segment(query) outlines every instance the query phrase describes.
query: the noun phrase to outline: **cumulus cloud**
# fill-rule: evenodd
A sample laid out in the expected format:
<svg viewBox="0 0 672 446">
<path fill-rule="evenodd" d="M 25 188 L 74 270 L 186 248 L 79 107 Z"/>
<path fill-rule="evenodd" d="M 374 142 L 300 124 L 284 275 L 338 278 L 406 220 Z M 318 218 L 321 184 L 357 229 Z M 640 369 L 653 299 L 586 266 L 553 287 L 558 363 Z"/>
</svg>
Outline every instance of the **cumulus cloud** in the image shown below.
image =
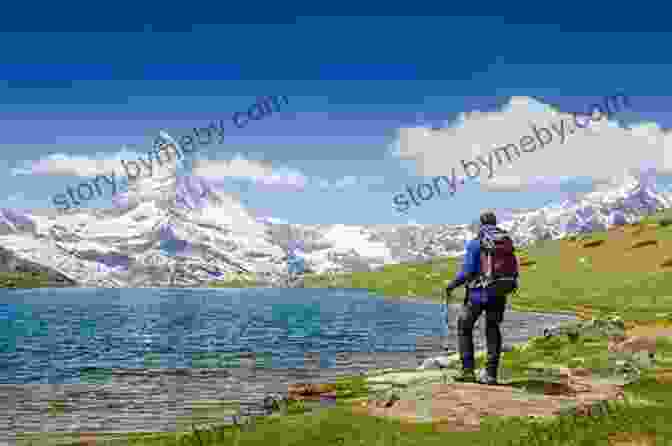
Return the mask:
<svg viewBox="0 0 672 446">
<path fill-rule="evenodd" d="M 97 154 L 94 158 L 83 156 L 75 156 L 62 153 L 52 154 L 39 160 L 33 161 L 24 161 L 21 167 L 11 169 L 12 176 L 25 175 L 64 176 L 93 177 L 99 175 L 109 175 L 112 171 L 117 175 L 125 175 L 121 167 L 120 160 L 137 160 L 140 154 L 136 152 L 128 150 L 127 146 L 123 146 L 121 151 L 114 154 Z"/>
<path fill-rule="evenodd" d="M 553 140 L 542 147 L 537 143 L 534 152 L 521 152 L 519 157 L 511 150 L 512 162 L 507 162 L 502 151 L 502 165 L 493 154 L 493 176 L 489 178 L 488 168 L 482 166 L 478 180 L 482 188 L 489 190 L 511 191 L 533 188 L 557 188 L 563 183 L 579 177 L 590 178 L 598 184 L 627 176 L 634 171 L 653 165 L 659 174 L 672 175 L 672 136 L 654 123 L 644 123 L 625 127 L 603 115 L 596 123 L 584 115 L 579 115 L 579 123 L 589 122 L 585 129 L 576 128 L 572 114 L 560 111 L 555 107 L 528 97 L 513 97 L 501 110 L 492 112 L 474 111 L 462 114 L 447 128 L 433 129 L 418 127 L 400 129 L 398 139 L 391 147 L 392 152 L 401 159 L 414 161 L 417 174 L 423 176 L 448 175 L 453 166 L 459 179 L 465 176 L 461 161 L 477 161 L 478 155 L 487 161 L 492 151 L 514 143 L 519 149 L 521 138 L 528 136 L 535 138 L 532 126 L 548 128 L 553 134 Z M 559 130 L 565 125 L 565 136 L 563 144 L 560 135 L 553 130 L 552 123 Z"/>
<path fill-rule="evenodd" d="M 360 178 L 353 176 L 344 176 L 332 182 L 327 179 L 307 175 L 298 169 L 282 166 L 273 166 L 270 162 L 245 159 L 238 153 L 232 160 L 199 160 L 194 162 L 193 175 L 204 177 L 215 183 L 222 183 L 225 178 L 238 179 L 244 179 L 254 183 L 256 187 L 263 190 L 285 192 L 303 191 L 311 185 L 320 190 L 329 191 L 340 191 L 359 184 Z M 376 177 L 377 182 L 382 181 Z"/>
<path fill-rule="evenodd" d="M 250 160 L 244 158 L 239 154 L 230 160 L 196 160 L 193 164 L 193 175 L 209 178 L 248 178 L 255 179 L 265 177 L 273 174 L 273 169 L 269 162 Z"/>
<path fill-rule="evenodd" d="M 98 175 L 109 175 L 113 173 L 120 177 L 126 177 L 126 172 L 121 164 L 121 160 L 128 161 L 137 161 L 141 158 L 146 159 L 151 158 L 155 175 L 160 171 L 166 173 L 172 170 L 177 166 L 165 161 L 165 155 L 161 163 L 156 162 L 156 153 L 151 155 L 147 152 L 153 152 L 156 148 L 148 145 L 147 150 L 139 152 L 131 149 L 126 145 L 122 145 L 121 150 L 115 153 L 97 153 L 92 156 L 79 156 L 62 153 L 56 153 L 35 161 L 24 161 L 21 167 L 10 169 L 13 176 L 21 175 L 70 176 L 87 177 L 94 177 Z M 165 140 L 177 146 L 177 142 L 166 132 L 162 130 L 158 133 Z M 173 154 L 171 155 L 176 164 L 184 162 Z"/>
<path fill-rule="evenodd" d="M 263 188 L 281 191 L 287 190 L 291 191 L 303 190 L 309 180 L 300 170 L 283 167 L 273 167 L 269 162 L 245 159 L 239 154 L 230 160 L 200 160 L 194 163 L 193 174 L 218 182 L 226 178 L 235 179 L 246 179 Z"/>
<path fill-rule="evenodd" d="M 270 175 L 256 178 L 257 183 L 263 186 L 278 187 L 287 187 L 291 189 L 302 190 L 304 189 L 309 180 L 306 176 L 297 170 L 286 168 L 281 168 L 276 170 Z"/>
</svg>

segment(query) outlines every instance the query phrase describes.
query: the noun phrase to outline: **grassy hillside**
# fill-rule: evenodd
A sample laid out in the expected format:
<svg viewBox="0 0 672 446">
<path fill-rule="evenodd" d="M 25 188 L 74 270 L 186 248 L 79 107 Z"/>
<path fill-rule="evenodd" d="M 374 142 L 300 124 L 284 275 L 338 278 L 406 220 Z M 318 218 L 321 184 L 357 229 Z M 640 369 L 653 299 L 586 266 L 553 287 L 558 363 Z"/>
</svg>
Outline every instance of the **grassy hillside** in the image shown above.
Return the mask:
<svg viewBox="0 0 672 446">
<path fill-rule="evenodd" d="M 50 282 L 46 274 L 34 272 L 30 273 L 22 272 L 0 272 L 0 288 L 37 288 L 58 286 Z"/>
<path fill-rule="evenodd" d="M 671 222 L 672 212 L 668 211 L 648 218 L 637 224 L 558 241 L 544 241 L 518 253 L 521 263 L 521 291 L 509 298 L 513 308 L 518 310 L 568 312 L 591 310 L 598 313 L 627 312 L 633 319 L 650 320 L 672 308 L 672 227 Z M 461 264 L 454 259 L 437 259 L 430 263 L 420 264 L 388 265 L 380 271 L 339 275 L 334 281 L 322 276 L 307 276 L 306 287 L 363 288 L 388 297 L 410 296 L 439 301 L 447 282 L 453 279 Z M 453 294 L 455 301 L 460 301 L 464 294 L 460 291 Z"/>
</svg>

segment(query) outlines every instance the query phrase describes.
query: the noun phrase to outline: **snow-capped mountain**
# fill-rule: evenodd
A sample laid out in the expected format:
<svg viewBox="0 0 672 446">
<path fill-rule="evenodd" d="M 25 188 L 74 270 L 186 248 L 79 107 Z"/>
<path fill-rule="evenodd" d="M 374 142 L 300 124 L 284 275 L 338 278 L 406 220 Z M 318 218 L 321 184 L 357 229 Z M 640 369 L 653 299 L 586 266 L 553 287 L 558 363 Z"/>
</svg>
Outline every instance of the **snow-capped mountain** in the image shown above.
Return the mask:
<svg viewBox="0 0 672 446">
<path fill-rule="evenodd" d="M 292 224 L 277 219 L 255 217 L 230 195 L 203 185 L 201 205 L 193 209 L 176 206 L 176 192 L 194 177 L 178 177 L 174 166 L 165 165 L 152 176 L 129 185 L 128 192 L 115 198 L 118 208 L 99 210 L 79 210 L 62 213 L 37 211 L 20 213 L 7 209 L 0 211 L 0 267 L 6 270 L 45 271 L 58 280 L 82 286 L 125 287 L 161 286 L 198 286 L 217 278 L 226 278 L 239 273 L 253 274 L 259 280 L 277 284 L 285 283 L 288 270 L 288 252 L 301 256 L 308 270 L 321 273 L 330 272 L 373 270 L 385 264 L 427 260 L 440 256 L 461 256 L 465 242 L 474 236 L 474 224 L 452 225 L 314 225 Z M 624 183 L 535 210 L 509 210 L 500 225 L 510 231 L 519 247 L 541 239 L 557 239 L 572 234 L 606 228 L 614 224 L 630 223 L 659 209 L 672 207 L 672 192 L 658 190 L 651 178 L 641 175 Z M 298 252 L 289 247 L 298 242 L 302 245 Z"/>
</svg>

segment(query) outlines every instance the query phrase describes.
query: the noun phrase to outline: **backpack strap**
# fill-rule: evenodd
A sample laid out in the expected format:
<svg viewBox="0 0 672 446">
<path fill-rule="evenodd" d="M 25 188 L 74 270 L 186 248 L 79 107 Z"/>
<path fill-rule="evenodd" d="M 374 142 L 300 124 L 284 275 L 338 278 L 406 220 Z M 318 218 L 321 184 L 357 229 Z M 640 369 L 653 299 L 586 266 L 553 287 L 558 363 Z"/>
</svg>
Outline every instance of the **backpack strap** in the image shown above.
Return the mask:
<svg viewBox="0 0 672 446">
<path fill-rule="evenodd" d="M 489 244 L 490 240 L 486 240 L 485 234 L 483 230 L 479 230 L 478 234 L 476 239 L 478 240 L 480 245 L 479 260 L 479 265 L 480 273 L 467 283 L 467 288 L 482 288 L 485 284 L 485 279 L 484 272 L 482 269 L 483 260 L 483 256 L 486 255 L 485 250 L 484 244 Z"/>
</svg>

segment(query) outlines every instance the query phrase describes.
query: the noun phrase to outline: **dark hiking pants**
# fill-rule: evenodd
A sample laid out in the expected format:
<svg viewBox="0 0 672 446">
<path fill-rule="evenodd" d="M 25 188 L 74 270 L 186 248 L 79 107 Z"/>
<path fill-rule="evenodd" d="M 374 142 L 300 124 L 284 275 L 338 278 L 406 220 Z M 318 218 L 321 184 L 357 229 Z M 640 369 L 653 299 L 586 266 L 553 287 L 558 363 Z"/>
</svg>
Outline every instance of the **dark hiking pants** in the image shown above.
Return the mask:
<svg viewBox="0 0 672 446">
<path fill-rule="evenodd" d="M 485 311 L 486 325 L 487 362 L 486 371 L 491 376 L 496 377 L 502 348 L 502 337 L 500 329 L 500 325 L 503 319 L 506 303 L 506 297 L 489 297 L 488 302 L 477 304 L 472 303 L 468 292 L 463 305 L 460 310 L 457 323 L 458 335 L 458 346 L 464 369 L 474 369 L 474 351 L 473 332 L 474 326 L 480 315 Z"/>
</svg>

